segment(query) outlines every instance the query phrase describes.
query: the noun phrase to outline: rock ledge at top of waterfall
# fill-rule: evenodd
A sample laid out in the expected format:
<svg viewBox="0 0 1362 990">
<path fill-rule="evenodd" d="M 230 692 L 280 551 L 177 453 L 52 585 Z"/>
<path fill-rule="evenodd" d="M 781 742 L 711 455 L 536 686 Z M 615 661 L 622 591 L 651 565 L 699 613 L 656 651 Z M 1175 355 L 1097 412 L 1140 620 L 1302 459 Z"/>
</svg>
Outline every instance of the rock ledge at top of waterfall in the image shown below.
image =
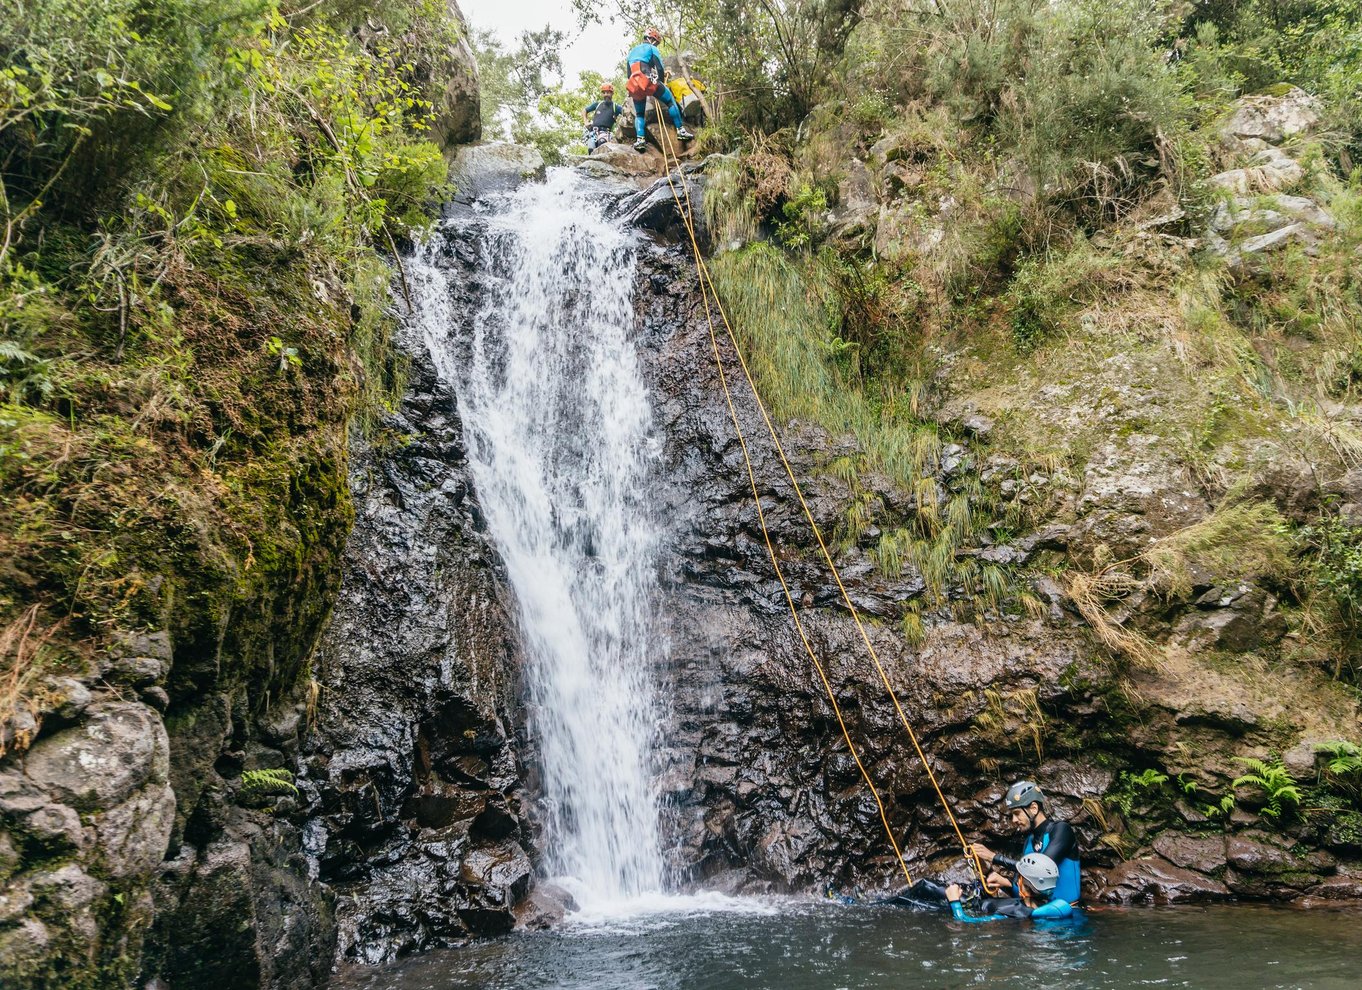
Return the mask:
<svg viewBox="0 0 1362 990">
<path fill-rule="evenodd" d="M 544 177 L 546 166 L 543 156 L 536 148 L 507 142 L 491 142 L 460 147 L 455 157 L 452 169 L 452 176 L 456 186 L 455 201 L 467 203 L 498 193 L 510 191 L 526 181 Z"/>
</svg>

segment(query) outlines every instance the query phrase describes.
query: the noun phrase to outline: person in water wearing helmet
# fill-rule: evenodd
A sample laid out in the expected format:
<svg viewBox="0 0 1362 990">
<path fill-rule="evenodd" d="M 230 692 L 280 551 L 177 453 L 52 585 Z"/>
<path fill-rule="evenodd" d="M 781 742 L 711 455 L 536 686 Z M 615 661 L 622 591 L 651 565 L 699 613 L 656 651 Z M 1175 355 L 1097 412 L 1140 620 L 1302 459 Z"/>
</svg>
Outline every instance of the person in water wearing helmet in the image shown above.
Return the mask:
<svg viewBox="0 0 1362 990">
<path fill-rule="evenodd" d="M 584 108 L 583 119 L 587 124 L 585 137 L 588 153 L 592 152 L 600 145 L 609 141 L 617 119 L 623 112 L 623 106 L 614 102 L 614 86 L 609 82 L 603 82 L 600 87 L 600 98 Z"/>
<path fill-rule="evenodd" d="M 661 39 L 660 31 L 650 26 L 644 33 L 642 42 L 630 49 L 626 58 L 628 77 L 626 88 L 634 106 L 636 135 L 635 150 L 642 152 L 646 149 L 646 106 L 648 97 L 654 96 L 660 105 L 666 108 L 680 141 L 690 141 L 694 136 L 685 126 L 680 108 L 665 82 L 665 72 L 661 54 L 657 47 Z"/>
<path fill-rule="evenodd" d="M 1056 894 L 1060 871 L 1055 861 L 1045 854 L 1032 852 L 1021 857 L 1015 864 L 1017 876 L 1017 896 L 1008 898 L 985 898 L 979 903 L 977 912 L 967 911 L 962 902 L 962 888 L 956 884 L 949 885 L 945 892 L 953 919 L 970 923 L 981 923 L 1008 919 L 1029 918 L 1036 920 L 1057 920 L 1069 918 L 1075 913 L 1071 903 Z"/>
<path fill-rule="evenodd" d="M 1008 874 L 1015 874 L 1021 860 L 1031 853 L 1042 853 L 1056 864 L 1058 872 L 1055 897 L 1070 904 L 1078 903 L 1081 895 L 1081 868 L 1076 834 L 1067 822 L 1049 816 L 1046 811 L 1047 799 L 1038 784 L 1028 779 L 1013 784 L 1005 794 L 1004 802 L 1012 823 L 1025 834 L 1016 858 L 995 852 L 982 843 L 971 844 L 972 852 L 993 871 L 987 879 L 989 887 L 1012 884 Z"/>
</svg>

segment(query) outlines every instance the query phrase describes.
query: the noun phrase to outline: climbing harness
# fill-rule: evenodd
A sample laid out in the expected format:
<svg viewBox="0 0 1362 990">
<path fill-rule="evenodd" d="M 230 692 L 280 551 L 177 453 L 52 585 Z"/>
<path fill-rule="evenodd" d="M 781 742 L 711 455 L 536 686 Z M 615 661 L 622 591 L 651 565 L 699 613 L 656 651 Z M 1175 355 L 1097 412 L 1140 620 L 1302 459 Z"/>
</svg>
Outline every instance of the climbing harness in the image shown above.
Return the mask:
<svg viewBox="0 0 1362 990">
<path fill-rule="evenodd" d="M 759 392 L 701 252 L 695 232 L 693 210 L 684 177 L 679 192 L 672 178 L 672 163 L 680 176 L 680 163 L 659 112 L 659 126 L 667 180 L 690 241 L 707 318 L 714 357 L 730 415 L 739 440 L 765 544 L 801 640 L 820 677 L 850 751 L 878 807 L 883 825 L 904 874 L 912 884 L 911 875 L 889 824 L 883 803 L 851 740 L 826 672 L 813 651 L 778 561 L 765 520 L 748 446 L 741 428 L 719 351 L 717 330 L 710 304 L 711 295 L 732 347 L 778 455 L 827 564 L 897 714 L 958 839 L 966 860 L 972 863 L 985 890 L 989 890 L 982 862 L 969 845 L 881 662 L 810 509 Z"/>
</svg>

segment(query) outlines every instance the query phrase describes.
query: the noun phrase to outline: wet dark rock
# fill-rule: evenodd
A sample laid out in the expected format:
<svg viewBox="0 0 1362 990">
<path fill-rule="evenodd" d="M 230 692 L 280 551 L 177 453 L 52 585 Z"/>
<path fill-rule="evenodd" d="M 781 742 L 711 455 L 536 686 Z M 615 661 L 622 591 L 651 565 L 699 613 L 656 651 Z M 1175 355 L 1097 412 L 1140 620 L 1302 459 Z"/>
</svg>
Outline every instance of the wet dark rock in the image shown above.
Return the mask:
<svg viewBox="0 0 1362 990">
<path fill-rule="evenodd" d="M 678 838 L 667 867 L 678 880 L 744 891 L 812 889 L 831 879 L 877 887 L 893 880 L 878 813 L 849 756 L 823 689 L 796 635 L 757 525 L 742 459 L 724 401 L 684 252 L 663 246 L 639 259 L 647 291 L 639 299 L 644 358 L 666 435 L 658 497 L 661 517 L 669 521 L 662 612 L 672 652 L 662 692 L 672 706 L 660 757 L 663 788 L 669 796 L 664 829 Z M 955 842 L 836 587 L 829 575 L 745 384 L 733 394 L 749 445 L 773 541 L 814 648 L 825 663 L 862 755 L 888 797 L 887 810 L 912 862 Z M 984 708 L 983 689 L 1040 690 L 1042 698 L 1064 693 L 1056 675 L 1082 655 L 1078 646 L 1046 634 L 1039 623 L 1008 623 L 1006 640 L 970 626 L 940 625 L 916 648 L 878 623 L 866 627 L 915 726 L 928 741 L 934 768 L 954 795 L 978 793 L 989 776 L 973 764 L 987 747 L 969 739 L 972 718 Z M 831 533 L 849 504 L 849 495 L 815 468 L 815 460 L 842 442 L 797 424 L 780 424 L 783 441 L 819 526 Z M 848 593 L 862 615 L 892 624 L 923 588 L 920 575 L 885 579 L 858 547 L 837 551 Z M 1112 773 L 1059 763 L 1047 767 L 1068 814 L 1079 814 L 1083 799 L 1100 797 L 1111 785 Z M 988 833 L 999 820 L 993 799 L 962 800 L 956 809 L 965 829 Z M 966 471 L 967 451 L 948 450 L 947 469 Z M 742 373 L 725 345 L 728 381 L 742 383 Z M 899 492 L 885 491 L 885 503 L 911 508 Z"/>
<path fill-rule="evenodd" d="M 624 218 L 629 225 L 652 232 L 667 240 L 689 243 L 682 210 L 678 208 L 677 197 L 681 197 L 683 205 L 689 195 L 689 214 L 695 225 L 697 240 L 703 249 L 709 245 L 702 202 L 703 188 L 690 169 L 683 168 L 674 172 L 670 178 L 658 179 L 646 189 L 620 199 L 612 209 L 613 213 Z"/>
<path fill-rule="evenodd" d="M 1286 875 L 1308 870 L 1318 873 L 1332 872 L 1336 863 L 1328 853 L 1318 850 L 1303 854 L 1297 854 L 1278 836 L 1259 832 L 1233 835 L 1226 841 L 1226 854 L 1229 864 L 1241 872 L 1265 875 Z"/>
<path fill-rule="evenodd" d="M 1154 903 L 1159 904 L 1199 903 L 1229 899 L 1231 892 L 1225 884 L 1188 869 L 1177 866 L 1158 856 L 1149 856 L 1130 860 L 1115 867 L 1105 875 L 1098 899 L 1107 903 L 1130 904 Z"/>
<path fill-rule="evenodd" d="M 1197 837 L 1179 833 L 1170 832 L 1159 835 L 1153 842 L 1153 849 L 1176 866 L 1205 874 L 1210 874 L 1222 869 L 1227 863 L 1226 840 L 1224 836 Z"/>
<path fill-rule="evenodd" d="M 370 962 L 512 928 L 514 904 L 526 894 L 532 872 L 530 826 L 520 812 L 524 773 L 514 731 L 521 717 L 513 689 L 520 660 L 503 583 L 471 489 L 453 394 L 437 377 L 422 339 L 403 336 L 401 343 L 411 359 L 408 394 L 384 428 L 407 439 L 400 446 L 375 446 L 356 438 L 351 473 L 357 521 L 346 551 L 341 595 L 317 654 L 322 690 L 313 734 L 305 741 L 299 787 L 308 798 L 308 848 L 321 880 L 335 888 L 339 958 Z M 470 227 L 450 244 L 447 263 L 471 266 L 456 292 L 476 292 L 478 252 L 459 250 L 459 242 L 478 233 Z M 476 305 L 472 295 L 454 300 L 455 310 L 471 321 Z"/>
<path fill-rule="evenodd" d="M 560 886 L 548 882 L 537 886 L 517 907 L 514 913 L 516 927 L 532 931 L 548 929 L 557 925 L 569 911 L 577 910 L 577 904 L 570 892 Z"/>
<path fill-rule="evenodd" d="M 1313 901 L 1349 901 L 1362 900 L 1362 872 L 1350 870 L 1328 878 L 1308 889 L 1308 897 L 1300 903 L 1304 906 L 1313 906 Z"/>
</svg>

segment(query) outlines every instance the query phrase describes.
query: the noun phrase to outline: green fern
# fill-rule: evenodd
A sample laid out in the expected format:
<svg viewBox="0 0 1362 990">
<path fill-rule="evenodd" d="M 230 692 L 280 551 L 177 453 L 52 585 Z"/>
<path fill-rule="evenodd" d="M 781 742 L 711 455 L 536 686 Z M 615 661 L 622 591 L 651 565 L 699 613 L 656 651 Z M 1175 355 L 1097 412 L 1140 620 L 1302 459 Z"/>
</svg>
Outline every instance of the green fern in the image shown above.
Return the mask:
<svg viewBox="0 0 1362 990">
<path fill-rule="evenodd" d="M 1346 797 L 1355 804 L 1362 802 L 1362 749 L 1350 742 L 1339 740 L 1318 744 L 1315 748 L 1316 753 L 1327 757 L 1326 765 L 1320 776 L 1320 783 Z"/>
<path fill-rule="evenodd" d="M 282 768 L 265 768 L 254 770 L 247 770 L 242 775 L 242 793 L 250 796 L 271 794 L 276 795 L 298 795 L 298 789 L 293 782 L 294 778 L 292 772 Z"/>
<path fill-rule="evenodd" d="M 1236 799 L 1232 793 L 1223 796 L 1218 802 L 1202 806 L 1202 812 L 1205 817 L 1212 820 L 1228 818 L 1236 804 Z"/>
<path fill-rule="evenodd" d="M 0 397 L 41 402 L 48 402 L 55 392 L 56 384 L 51 377 L 51 362 L 27 350 L 13 339 L 0 339 Z"/>
<path fill-rule="evenodd" d="M 1362 750 L 1354 744 L 1344 741 L 1334 741 L 1316 745 L 1315 751 L 1328 757 L 1328 769 L 1330 773 L 1341 775 L 1362 773 Z"/>
<path fill-rule="evenodd" d="M 1159 789 L 1169 780 L 1168 776 L 1152 768 L 1148 768 L 1138 774 L 1128 771 L 1123 771 L 1118 778 L 1117 786 L 1112 790 L 1111 799 L 1124 818 L 1130 818 L 1138 797 L 1144 792 Z"/>
<path fill-rule="evenodd" d="M 1274 819 L 1280 819 L 1289 807 L 1292 811 L 1300 804 L 1301 794 L 1295 779 L 1278 759 L 1270 762 L 1248 757 L 1233 757 L 1234 761 L 1244 766 L 1247 772 L 1232 781 L 1232 790 L 1244 786 L 1255 786 L 1266 794 L 1268 803 L 1262 810 L 1262 814 Z"/>
</svg>

